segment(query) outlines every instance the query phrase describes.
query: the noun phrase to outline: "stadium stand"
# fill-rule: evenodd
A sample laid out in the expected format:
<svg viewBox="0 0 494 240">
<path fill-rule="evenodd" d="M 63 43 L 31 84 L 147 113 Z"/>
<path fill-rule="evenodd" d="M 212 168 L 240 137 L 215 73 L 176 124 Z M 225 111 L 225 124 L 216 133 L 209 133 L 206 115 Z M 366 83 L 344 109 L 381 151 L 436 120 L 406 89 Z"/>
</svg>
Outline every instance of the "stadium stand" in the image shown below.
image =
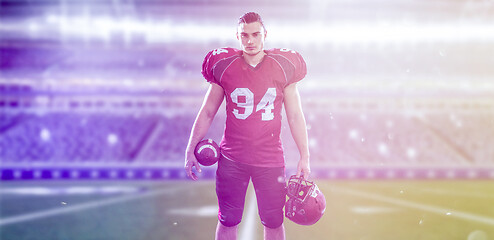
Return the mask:
<svg viewBox="0 0 494 240">
<path fill-rule="evenodd" d="M 167 114 L 157 111 L 153 113 L 140 111 L 116 112 L 63 112 L 59 111 L 40 113 L 12 112 L 4 111 L 0 119 L 0 157 L 4 163 L 44 163 L 64 165 L 77 163 L 82 166 L 86 163 L 107 164 L 150 163 L 157 164 L 165 162 L 180 164 L 191 126 L 195 117 L 193 111 L 187 113 L 167 108 Z M 480 113 L 431 113 L 413 114 L 404 113 L 341 111 L 323 112 L 309 108 L 306 110 L 313 164 L 348 166 L 370 165 L 375 166 L 419 166 L 440 165 L 473 166 L 488 164 L 494 153 L 489 147 L 485 147 L 483 143 L 493 141 L 492 112 Z M 284 122 L 283 133 L 287 158 L 293 161 L 297 155 L 295 145 L 291 139 L 288 126 Z M 219 141 L 223 130 L 222 119 L 224 114 L 219 114 L 210 132 L 210 136 Z M 170 110 L 179 114 L 169 114 Z"/>
<path fill-rule="evenodd" d="M 363 165 L 386 166 L 415 166 L 442 165 L 446 163 L 459 165 L 466 164 L 460 156 L 442 139 L 436 136 L 435 133 L 418 122 L 416 117 L 399 114 L 374 113 L 369 114 L 347 113 L 335 113 L 330 115 L 326 114 L 320 114 L 310 118 L 325 119 L 324 121 L 309 121 L 313 143 L 311 147 L 312 153 L 317 154 L 316 161 L 328 161 L 337 165 Z"/>
<path fill-rule="evenodd" d="M 142 116 L 137 115 L 79 114 L 69 113 L 47 113 L 42 115 L 28 114 L 18 114 L 7 117 L 2 123 L 1 148 L 1 157 L 4 162 L 23 162 L 35 164 L 39 162 L 54 164 L 64 164 L 90 162 L 103 162 L 107 161 L 126 162 L 132 161 L 136 156 L 149 135 L 157 125 L 158 117 L 151 115 Z"/>
</svg>

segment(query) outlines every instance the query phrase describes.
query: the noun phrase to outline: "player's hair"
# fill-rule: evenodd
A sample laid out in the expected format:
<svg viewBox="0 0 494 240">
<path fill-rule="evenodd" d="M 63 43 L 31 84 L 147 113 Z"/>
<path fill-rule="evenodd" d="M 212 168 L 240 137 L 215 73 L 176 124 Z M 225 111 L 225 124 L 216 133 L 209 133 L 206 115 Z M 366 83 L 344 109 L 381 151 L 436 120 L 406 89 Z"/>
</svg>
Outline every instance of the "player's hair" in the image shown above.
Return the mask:
<svg viewBox="0 0 494 240">
<path fill-rule="evenodd" d="M 264 23 L 261 17 L 258 13 L 254 12 L 248 12 L 244 14 L 239 18 L 238 25 L 239 25 L 243 23 L 248 24 L 248 23 L 259 22 L 263 28 L 266 33 L 266 27 L 265 29 Z"/>
</svg>

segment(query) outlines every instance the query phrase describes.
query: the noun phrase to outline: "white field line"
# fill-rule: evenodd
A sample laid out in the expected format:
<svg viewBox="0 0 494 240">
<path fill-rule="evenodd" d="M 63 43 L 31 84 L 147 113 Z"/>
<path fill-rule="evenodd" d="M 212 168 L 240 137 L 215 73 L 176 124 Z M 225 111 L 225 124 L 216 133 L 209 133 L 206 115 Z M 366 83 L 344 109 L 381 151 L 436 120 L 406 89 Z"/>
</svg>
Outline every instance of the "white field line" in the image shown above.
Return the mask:
<svg viewBox="0 0 494 240">
<path fill-rule="evenodd" d="M 152 191 L 140 194 L 129 194 L 122 196 L 107 199 L 88 202 L 71 206 L 72 205 L 65 205 L 61 207 L 57 208 L 40 211 L 21 215 L 14 216 L 0 219 L 0 227 L 6 225 L 13 224 L 44 218 L 58 215 L 71 213 L 85 210 L 93 208 L 96 208 L 118 203 L 160 195 L 164 194 L 168 194 L 172 191 L 175 191 L 181 189 L 177 187 L 172 189 L 168 188 Z"/>
<path fill-rule="evenodd" d="M 172 209 L 168 211 L 168 214 L 175 215 L 187 216 L 202 217 L 214 217 L 218 215 L 218 206 L 216 205 L 211 205 L 207 206 L 204 206 L 196 208 L 188 208 Z"/>
<path fill-rule="evenodd" d="M 482 216 L 465 212 L 448 209 L 436 206 L 423 204 L 384 196 L 376 194 L 361 191 L 353 190 L 347 188 L 343 189 L 343 188 L 332 187 L 332 192 L 338 192 L 344 194 L 351 195 L 374 200 L 408 208 L 417 209 L 434 213 L 448 217 L 458 218 L 458 219 L 474 221 L 480 223 L 494 226 L 494 218 L 490 217 Z"/>
<path fill-rule="evenodd" d="M 446 194 L 452 196 L 467 197 L 471 198 L 471 197 L 483 199 L 494 199 L 494 195 L 493 193 L 485 192 L 476 192 L 464 193 L 452 191 L 436 189 L 431 189 L 425 188 L 423 189 L 418 189 L 416 190 L 432 194 L 442 195 Z"/>
<path fill-rule="evenodd" d="M 387 214 L 391 213 L 400 212 L 401 210 L 397 208 L 384 207 L 366 206 L 355 206 L 351 208 L 351 211 L 357 214 L 362 214 L 366 215 L 375 214 Z"/>
<path fill-rule="evenodd" d="M 245 217 L 245 222 L 240 226 L 242 226 L 241 230 L 242 230 L 239 235 L 239 240 L 255 240 L 256 230 L 256 215 L 257 203 L 255 193 L 256 192 L 251 190 L 249 193 L 248 204 L 247 213 Z"/>
</svg>

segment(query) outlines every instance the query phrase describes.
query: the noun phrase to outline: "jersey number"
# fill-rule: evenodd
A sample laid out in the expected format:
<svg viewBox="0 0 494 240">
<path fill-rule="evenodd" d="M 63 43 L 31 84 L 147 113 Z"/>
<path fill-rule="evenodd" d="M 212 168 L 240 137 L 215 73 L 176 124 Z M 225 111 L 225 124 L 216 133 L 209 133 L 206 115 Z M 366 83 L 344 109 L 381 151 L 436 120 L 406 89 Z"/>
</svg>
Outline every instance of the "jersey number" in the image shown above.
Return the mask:
<svg viewBox="0 0 494 240">
<path fill-rule="evenodd" d="M 243 108 L 245 112 L 240 113 L 239 109 L 234 109 L 233 113 L 237 119 L 245 119 L 250 116 L 253 112 L 254 108 L 254 95 L 250 89 L 246 88 L 236 88 L 230 95 L 232 100 L 239 108 Z M 274 115 L 272 111 L 274 108 L 274 103 L 276 96 L 276 88 L 268 88 L 266 92 L 259 103 L 257 104 L 256 108 L 256 112 L 263 110 L 262 116 L 262 120 L 265 121 L 274 120 Z M 239 101 L 240 97 L 244 99 L 244 101 Z"/>
</svg>

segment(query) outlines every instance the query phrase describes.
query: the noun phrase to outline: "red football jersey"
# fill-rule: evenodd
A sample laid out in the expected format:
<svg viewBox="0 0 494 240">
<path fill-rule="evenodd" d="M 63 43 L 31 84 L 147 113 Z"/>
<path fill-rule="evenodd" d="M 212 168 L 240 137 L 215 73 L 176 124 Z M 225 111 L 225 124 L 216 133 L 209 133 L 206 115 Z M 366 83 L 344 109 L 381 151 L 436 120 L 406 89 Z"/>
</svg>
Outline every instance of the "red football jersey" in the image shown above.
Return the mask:
<svg viewBox="0 0 494 240">
<path fill-rule="evenodd" d="M 285 164 L 280 134 L 281 128 L 283 97 L 283 91 L 285 87 L 304 78 L 306 74 L 306 65 L 301 55 L 294 51 L 287 49 L 277 49 L 265 50 L 266 54 L 261 62 L 255 67 L 248 64 L 243 58 L 241 50 L 230 48 L 219 48 L 208 53 L 203 63 L 202 73 L 208 82 L 217 84 L 223 88 L 226 101 L 226 114 L 227 114 L 225 131 L 220 146 L 224 157 L 234 161 L 251 165 L 266 167 L 281 167 Z"/>
</svg>

